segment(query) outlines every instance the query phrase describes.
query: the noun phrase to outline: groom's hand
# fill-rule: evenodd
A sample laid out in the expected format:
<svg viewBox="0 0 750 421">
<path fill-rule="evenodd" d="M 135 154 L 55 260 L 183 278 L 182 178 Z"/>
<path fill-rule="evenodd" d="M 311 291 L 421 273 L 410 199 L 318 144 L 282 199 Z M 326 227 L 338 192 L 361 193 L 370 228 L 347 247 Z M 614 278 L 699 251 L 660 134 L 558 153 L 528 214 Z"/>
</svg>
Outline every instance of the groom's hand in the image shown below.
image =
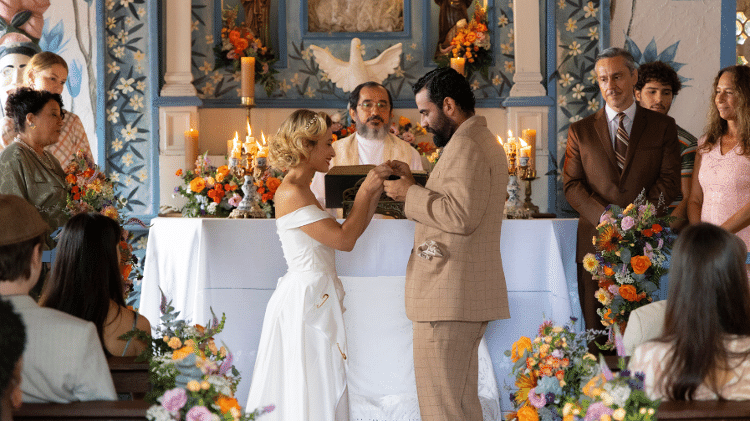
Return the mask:
<svg viewBox="0 0 750 421">
<path fill-rule="evenodd" d="M 401 161 L 394 160 L 386 163 L 392 170 L 394 175 L 399 176 L 399 178 L 395 180 L 388 179 L 384 181 L 385 192 L 388 196 L 397 201 L 405 201 L 408 190 L 412 185 L 416 184 L 408 164 Z"/>
</svg>

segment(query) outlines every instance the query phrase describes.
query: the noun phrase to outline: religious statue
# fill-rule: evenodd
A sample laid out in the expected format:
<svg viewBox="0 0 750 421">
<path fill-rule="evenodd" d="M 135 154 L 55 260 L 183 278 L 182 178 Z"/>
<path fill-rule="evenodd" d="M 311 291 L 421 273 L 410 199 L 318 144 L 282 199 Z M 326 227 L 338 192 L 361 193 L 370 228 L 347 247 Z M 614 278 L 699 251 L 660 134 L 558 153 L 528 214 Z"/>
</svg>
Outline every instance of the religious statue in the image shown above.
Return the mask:
<svg viewBox="0 0 750 421">
<path fill-rule="evenodd" d="M 242 0 L 242 4 L 245 11 L 245 26 L 253 33 L 255 37 L 260 39 L 263 45 L 267 47 L 270 46 L 270 0 Z"/>
<path fill-rule="evenodd" d="M 461 19 L 468 21 L 468 7 L 472 4 L 472 0 L 434 0 L 436 4 L 440 7 L 439 16 L 439 30 L 438 43 L 436 49 L 436 56 L 444 54 L 446 49 L 450 48 L 452 37 L 450 35 L 451 30 Z"/>
</svg>

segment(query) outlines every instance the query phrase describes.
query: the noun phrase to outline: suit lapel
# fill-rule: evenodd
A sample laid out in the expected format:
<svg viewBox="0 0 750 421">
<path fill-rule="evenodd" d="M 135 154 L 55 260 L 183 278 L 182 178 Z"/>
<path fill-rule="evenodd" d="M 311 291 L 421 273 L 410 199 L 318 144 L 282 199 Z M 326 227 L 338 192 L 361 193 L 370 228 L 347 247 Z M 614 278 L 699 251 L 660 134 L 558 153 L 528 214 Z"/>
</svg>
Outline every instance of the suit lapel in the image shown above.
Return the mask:
<svg viewBox="0 0 750 421">
<path fill-rule="evenodd" d="M 614 167 L 616 171 L 619 171 L 617 164 L 617 161 L 612 144 L 608 126 L 606 112 L 604 108 L 601 108 L 595 115 L 594 125 L 597 135 L 597 137 L 601 143 L 602 148 L 605 152 L 610 163 Z"/>
</svg>

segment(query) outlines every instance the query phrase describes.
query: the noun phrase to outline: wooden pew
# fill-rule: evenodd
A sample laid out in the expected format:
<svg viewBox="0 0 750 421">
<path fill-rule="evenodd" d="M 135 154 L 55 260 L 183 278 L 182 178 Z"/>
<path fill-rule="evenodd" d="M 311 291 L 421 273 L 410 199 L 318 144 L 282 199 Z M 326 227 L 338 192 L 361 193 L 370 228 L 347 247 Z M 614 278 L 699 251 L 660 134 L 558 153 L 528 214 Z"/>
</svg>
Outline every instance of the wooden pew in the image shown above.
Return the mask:
<svg viewBox="0 0 750 421">
<path fill-rule="evenodd" d="M 146 420 L 146 411 L 151 405 L 141 399 L 131 401 L 100 401 L 78 402 L 66 404 L 53 404 L 49 403 L 39 404 L 24 403 L 21 408 L 13 413 L 13 419 L 17 421 L 66 420 L 107 421 L 119 421 Z"/>
<path fill-rule="evenodd" d="M 697 401 L 685 402 L 667 401 L 661 403 L 656 414 L 658 420 L 664 420 L 679 421 L 683 420 L 698 421 L 741 420 L 746 420 L 750 419 L 750 401 Z"/>
<path fill-rule="evenodd" d="M 108 358 L 108 363 L 116 391 L 118 394 L 130 394 L 131 399 L 142 400 L 150 389 L 149 378 L 149 366 L 147 362 L 135 362 L 135 357 L 119 357 L 113 356 Z"/>
</svg>

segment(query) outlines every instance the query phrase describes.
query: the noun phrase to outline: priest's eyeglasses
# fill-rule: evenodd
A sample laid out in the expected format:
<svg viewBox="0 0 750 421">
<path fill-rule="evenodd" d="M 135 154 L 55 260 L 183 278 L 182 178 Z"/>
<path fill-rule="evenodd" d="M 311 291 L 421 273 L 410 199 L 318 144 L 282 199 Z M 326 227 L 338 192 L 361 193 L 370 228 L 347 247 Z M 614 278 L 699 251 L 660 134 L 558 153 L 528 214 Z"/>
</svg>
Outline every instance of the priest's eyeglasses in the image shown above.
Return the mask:
<svg viewBox="0 0 750 421">
<path fill-rule="evenodd" d="M 366 101 L 359 104 L 358 105 L 362 110 L 367 111 L 372 111 L 376 106 L 378 111 L 379 111 L 387 109 L 389 106 L 388 102 L 384 101 L 380 101 L 376 103 L 371 101 Z"/>
</svg>

